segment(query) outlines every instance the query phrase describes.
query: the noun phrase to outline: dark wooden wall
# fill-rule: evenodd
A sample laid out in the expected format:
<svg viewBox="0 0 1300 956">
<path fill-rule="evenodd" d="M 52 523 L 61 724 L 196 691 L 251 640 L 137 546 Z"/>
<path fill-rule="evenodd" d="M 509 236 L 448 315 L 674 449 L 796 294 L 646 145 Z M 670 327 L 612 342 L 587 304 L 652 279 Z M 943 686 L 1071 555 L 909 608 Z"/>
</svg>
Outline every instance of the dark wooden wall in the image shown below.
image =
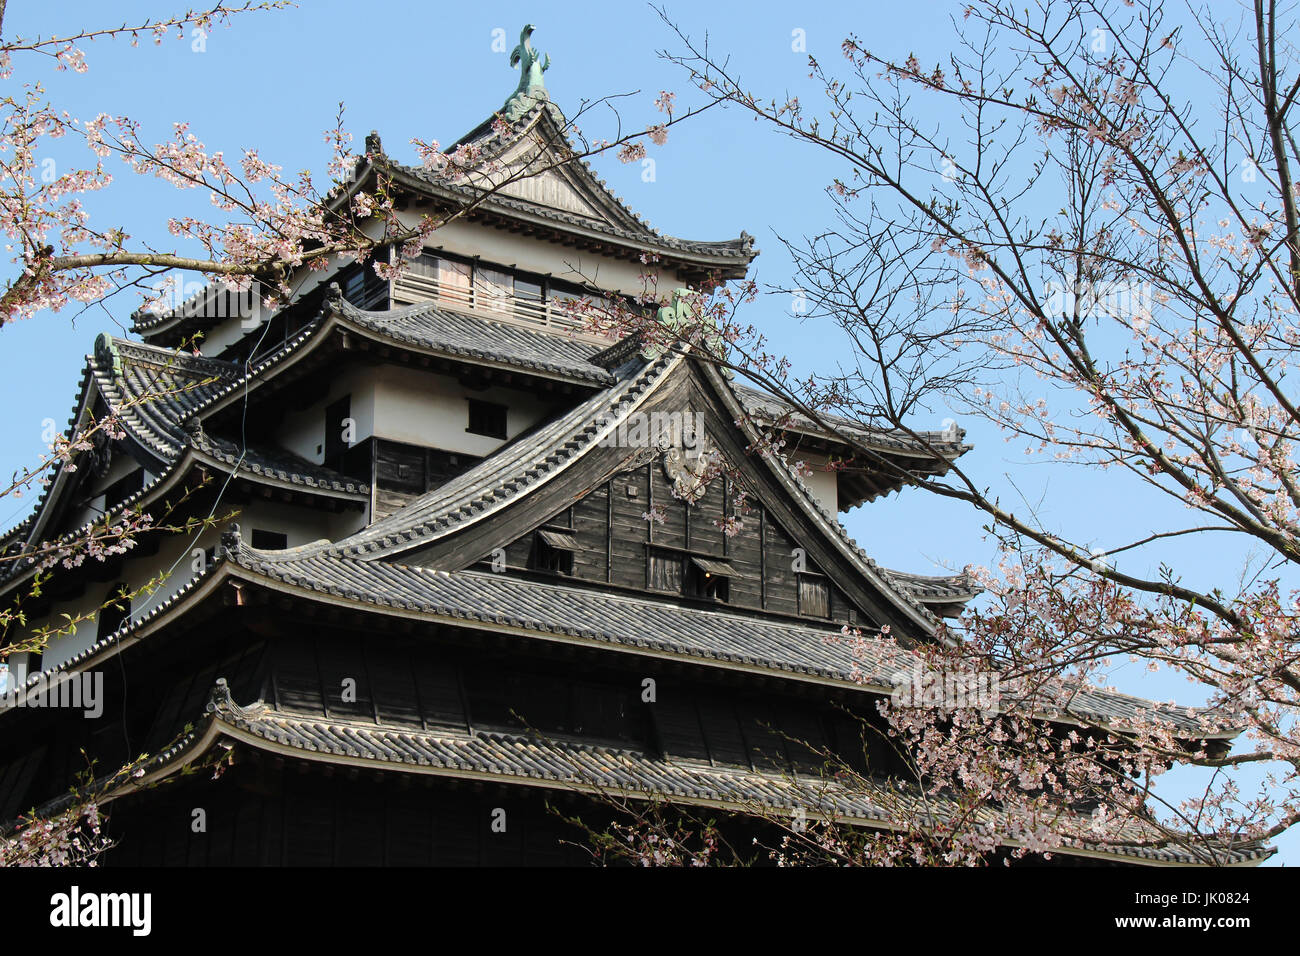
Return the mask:
<svg viewBox="0 0 1300 956">
<path fill-rule="evenodd" d="M 807 579 L 821 581 L 829 593 L 829 614 L 818 613 L 799 598 L 800 574 L 795 569 L 797 543 L 751 494 L 747 499 L 739 531 L 728 537 L 722 524 L 735 509 L 734 481 L 728 474 L 719 475 L 711 482 L 702 498 L 691 504 L 674 497 L 661 463 L 657 461 L 618 473 L 548 521 L 542 528 L 569 531 L 581 548 L 574 554 L 572 578 L 586 583 L 605 584 L 659 594 L 650 585 L 647 572 L 648 554 L 654 549 L 728 562 L 734 570 L 725 603 L 700 599 L 705 604 L 771 612 L 837 623 L 858 623 L 864 619 L 838 588 L 826 581 L 820 570 L 805 553 L 803 563 Z M 535 572 L 536 530 L 529 530 L 505 547 L 508 569 L 517 572 Z M 654 509 L 661 509 L 663 523 L 643 517 Z"/>
<path fill-rule="evenodd" d="M 276 767 L 240 749 L 235 764 L 219 781 L 201 780 L 147 792 L 140 797 L 112 805 L 105 832 L 120 843 L 102 861 L 108 866 L 498 866 L 582 864 L 590 858 L 572 844 L 582 835 L 546 807 L 556 796 L 515 787 L 474 792 L 446 781 L 424 781 L 396 776 L 351 778 L 314 765 L 289 760 Z M 505 832 L 492 830 L 493 811 L 505 810 Z M 194 809 L 203 809 L 205 830 L 194 832 Z"/>
<path fill-rule="evenodd" d="M 455 453 L 382 439 L 369 439 L 364 445 L 373 447 L 373 496 L 372 521 L 388 516 L 403 507 L 415 498 L 443 484 L 477 464 L 481 459 L 471 455 Z"/>
<path fill-rule="evenodd" d="M 533 730 L 569 740 L 637 749 L 649 754 L 755 770 L 819 773 L 831 752 L 862 771 L 888 775 L 905 769 L 882 733 L 883 724 L 867 696 L 849 712 L 840 696 L 810 688 L 791 688 L 785 693 L 734 682 L 720 683 L 705 673 L 689 675 L 648 662 L 596 656 L 581 662 L 551 657 L 540 648 L 531 653 L 421 645 L 363 648 L 340 636 L 283 638 L 274 645 L 264 697 L 282 710 L 327 720 L 343 720 L 444 734 Z M 355 700 L 343 699 L 344 678 L 355 680 Z M 643 680 L 654 679 L 654 700 L 645 700 Z"/>
<path fill-rule="evenodd" d="M 569 530 L 577 541 L 571 577 L 582 584 L 630 589 L 682 602 L 800 618 L 834 626 L 849 624 L 870 628 L 889 622 L 900 641 L 909 642 L 928 634 L 925 625 L 847 560 L 833 530 L 823 527 L 821 517 L 809 511 L 746 446 L 720 396 L 690 363 L 676 368 L 637 412 L 646 416 L 679 414 L 701 421 L 709 442 L 729 468 L 710 483 L 702 497 L 691 505 L 672 495 L 670 478 L 652 448 L 628 439 L 590 448 L 545 483 L 473 521 L 464 522 L 430 543 L 392 555 L 394 562 L 451 571 L 485 565 L 500 548 L 504 548 L 511 573 L 556 575 L 556 571 L 532 560 L 538 529 Z M 651 548 L 673 549 L 683 556 L 731 563 L 725 602 L 649 589 L 647 550 Z M 746 489 L 739 533 L 727 537 L 722 524 L 737 507 L 733 482 Z M 794 568 L 796 548 L 801 550 L 806 576 Z M 662 524 L 645 516 L 662 511 Z"/>
</svg>

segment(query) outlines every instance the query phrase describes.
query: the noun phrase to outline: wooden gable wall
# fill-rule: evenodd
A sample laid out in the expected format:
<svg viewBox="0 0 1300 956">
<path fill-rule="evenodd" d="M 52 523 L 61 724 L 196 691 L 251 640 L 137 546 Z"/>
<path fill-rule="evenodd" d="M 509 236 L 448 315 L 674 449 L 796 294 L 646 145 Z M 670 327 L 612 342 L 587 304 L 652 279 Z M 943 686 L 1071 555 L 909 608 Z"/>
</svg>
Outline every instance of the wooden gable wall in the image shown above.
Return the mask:
<svg viewBox="0 0 1300 956">
<path fill-rule="evenodd" d="M 739 533 L 729 538 L 715 522 L 726 515 L 733 497 L 728 478 L 718 477 L 701 500 L 690 506 L 672 496 L 662 463 L 652 448 L 612 445 L 588 448 L 578 460 L 503 507 L 491 509 L 478 519 L 461 524 L 428 544 L 390 554 L 385 561 L 448 570 L 491 567 L 494 554 L 504 548 L 508 573 L 530 574 L 530 556 L 540 530 L 567 532 L 577 539 L 572 575 L 559 576 L 580 584 L 631 589 L 661 597 L 674 597 L 648 587 L 645 555 L 648 547 L 677 549 L 688 555 L 727 561 L 737 570 L 731 582 L 735 592 L 722 607 L 872 627 L 890 622 L 895 634 L 906 641 L 929 633 L 896 600 L 852 565 L 836 542 L 772 475 L 767 465 L 751 456 L 730 412 L 693 362 L 685 362 L 672 372 L 637 411 L 643 414 L 700 414 L 711 445 L 732 465 L 748 493 L 748 510 Z M 825 574 L 830 614 L 811 618 L 800 612 L 800 583 L 792 551 L 802 549 L 807 575 Z M 663 506 L 665 522 L 650 522 L 643 516 L 655 506 Z"/>
<path fill-rule="evenodd" d="M 674 497 L 660 459 L 618 473 L 539 527 L 520 535 L 505 548 L 508 573 L 537 575 L 673 596 L 655 587 L 649 569 L 650 555 L 680 555 L 683 561 L 696 557 L 727 563 L 736 572 L 729 580 L 726 601 L 699 599 L 717 607 L 764 611 L 838 623 L 863 623 L 866 618 L 805 554 L 802 573 L 795 570 L 797 543 L 751 494 L 739 531 L 729 537 L 721 525 L 734 510 L 734 484 L 728 474 L 717 476 L 701 499 L 691 505 Z M 561 531 L 578 543 L 569 573 L 538 568 L 539 530 Z M 824 589 L 828 606 L 823 609 L 809 601 L 811 590 Z M 643 517 L 653 508 L 662 508 L 663 523 Z"/>
</svg>

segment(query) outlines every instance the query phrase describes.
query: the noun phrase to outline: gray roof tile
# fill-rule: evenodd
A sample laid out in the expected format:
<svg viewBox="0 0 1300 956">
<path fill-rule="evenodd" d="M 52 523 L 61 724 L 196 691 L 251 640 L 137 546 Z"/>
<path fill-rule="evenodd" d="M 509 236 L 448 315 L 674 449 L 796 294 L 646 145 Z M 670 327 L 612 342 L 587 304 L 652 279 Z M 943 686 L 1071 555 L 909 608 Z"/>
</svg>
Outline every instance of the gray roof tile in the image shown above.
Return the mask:
<svg viewBox="0 0 1300 956">
<path fill-rule="evenodd" d="M 949 807 L 932 795 L 924 798 L 902 784 L 861 777 L 850 785 L 822 778 L 674 761 L 645 751 L 530 735 L 496 732 L 461 733 L 411 730 L 407 728 L 337 720 L 323 721 L 277 710 L 261 701 L 243 708 L 234 704 L 223 681 L 217 686 L 208 709 L 212 719 L 231 728 L 242 740 L 262 741 L 325 759 L 336 756 L 369 761 L 384 769 L 400 771 L 409 768 L 479 774 L 527 786 L 542 784 L 591 794 L 611 790 L 633 797 L 672 793 L 679 799 L 723 806 L 743 813 L 803 809 L 809 817 L 830 816 L 859 825 L 885 824 L 905 816 L 921 821 L 943 817 Z M 1166 833 L 1134 820 L 1121 833 L 1126 843 L 1100 844 L 1072 838 L 1059 853 L 1092 853 L 1155 863 L 1208 862 L 1204 850 L 1166 843 Z M 1220 849 L 1218 860 L 1244 864 L 1266 858 L 1273 850 L 1257 843 L 1244 842 Z M 991 809 L 980 810 L 985 825 L 997 830 L 999 822 Z M 1086 818 L 1071 818 L 1079 833 L 1087 833 Z"/>
</svg>

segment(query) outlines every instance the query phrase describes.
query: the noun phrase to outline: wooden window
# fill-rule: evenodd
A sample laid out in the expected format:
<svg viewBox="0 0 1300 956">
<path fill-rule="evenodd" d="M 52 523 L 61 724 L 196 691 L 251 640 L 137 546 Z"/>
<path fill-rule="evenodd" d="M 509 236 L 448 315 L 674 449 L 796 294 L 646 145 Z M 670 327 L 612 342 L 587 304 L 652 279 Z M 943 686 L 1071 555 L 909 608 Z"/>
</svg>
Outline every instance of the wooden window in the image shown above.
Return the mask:
<svg viewBox="0 0 1300 956">
<path fill-rule="evenodd" d="M 830 586 L 828 580 L 820 575 L 800 574 L 798 578 L 798 606 L 800 615 L 812 617 L 827 618 L 831 617 L 830 598 Z"/>
<path fill-rule="evenodd" d="M 564 325 L 569 325 L 585 322 L 588 317 L 581 305 L 582 300 L 591 297 L 576 287 L 566 288 L 557 288 L 553 285 L 549 288 L 548 299 L 550 306 L 549 312 L 552 320 Z M 578 311 L 571 311 L 568 307 L 569 303 L 573 303 L 572 308 Z"/>
<path fill-rule="evenodd" d="M 343 297 L 352 304 L 364 309 L 383 308 L 388 296 L 388 283 L 376 275 L 371 267 L 351 269 L 342 280 Z"/>
<path fill-rule="evenodd" d="M 691 557 L 687 562 L 685 584 L 685 593 L 689 596 L 719 601 L 725 603 L 729 597 L 729 580 L 734 573 L 730 565 L 725 562 L 695 557 Z"/>
<path fill-rule="evenodd" d="M 252 529 L 251 542 L 253 548 L 261 550 L 284 550 L 288 547 L 287 542 L 287 534 L 259 529 Z"/>
<path fill-rule="evenodd" d="M 565 303 L 572 302 L 580 302 L 584 297 L 584 293 L 575 287 L 559 286 L 552 284 L 549 289 L 548 300 L 558 307 L 562 307 Z"/>
<path fill-rule="evenodd" d="M 532 553 L 532 569 L 562 575 L 573 575 L 574 556 L 579 547 L 578 541 L 566 532 L 548 529 L 541 529 L 536 533 Z"/>
<path fill-rule="evenodd" d="M 515 276 L 514 281 L 514 294 L 517 299 L 528 302 L 539 303 L 543 301 L 543 283 L 541 279 L 519 276 Z"/>
<path fill-rule="evenodd" d="M 507 406 L 473 399 L 469 399 L 469 422 L 466 432 L 502 439 L 507 438 Z"/>
<path fill-rule="evenodd" d="M 475 267 L 473 281 L 475 305 L 480 308 L 503 310 L 507 308 L 507 303 L 513 294 L 513 276 L 508 272 L 479 265 Z"/>
<path fill-rule="evenodd" d="M 436 281 L 440 278 L 440 268 L 443 260 L 432 252 L 425 250 L 422 254 L 409 261 L 408 268 L 412 274 L 423 276 Z"/>
<path fill-rule="evenodd" d="M 531 319 L 544 319 L 546 314 L 544 299 L 545 286 L 541 278 L 534 278 L 514 276 L 514 309 L 516 314 L 521 317 Z"/>
<path fill-rule="evenodd" d="M 649 589 L 681 594 L 684 576 L 683 562 L 681 554 L 651 548 L 647 553 L 648 557 L 648 572 L 647 581 Z"/>
</svg>

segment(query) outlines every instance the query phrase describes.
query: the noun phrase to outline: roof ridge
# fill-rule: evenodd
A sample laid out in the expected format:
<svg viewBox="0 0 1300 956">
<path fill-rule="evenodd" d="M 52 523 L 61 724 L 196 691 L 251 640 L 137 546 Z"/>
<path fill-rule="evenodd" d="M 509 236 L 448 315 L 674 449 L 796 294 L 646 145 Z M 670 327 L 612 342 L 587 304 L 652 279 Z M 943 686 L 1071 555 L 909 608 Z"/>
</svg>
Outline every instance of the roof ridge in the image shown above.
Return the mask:
<svg viewBox="0 0 1300 956">
<path fill-rule="evenodd" d="M 631 244 L 651 243 L 660 250 L 697 255 L 710 258 L 741 258 L 747 262 L 759 253 L 753 249 L 754 237 L 743 230 L 738 237 L 720 240 L 691 240 L 651 230 L 647 226 L 645 232 L 636 231 L 496 191 L 487 196 L 481 196 L 485 189 L 440 180 L 421 167 L 392 162 L 391 168 L 416 180 L 425 186 L 446 191 L 460 199 L 482 198 L 477 207 L 490 209 L 495 206 L 514 211 L 530 213 L 552 221 L 585 227 Z"/>
<path fill-rule="evenodd" d="M 604 199 L 631 226 L 640 227 L 648 237 L 663 238 L 661 234 L 639 213 L 628 206 L 621 196 L 613 192 L 606 181 L 596 173 L 588 159 L 583 157 L 569 134 L 569 122 L 560 108 L 548 98 L 535 104 L 513 124 L 504 119 L 499 113 L 481 123 L 454 144 L 453 149 L 474 144 L 486 152 L 475 168 L 480 168 L 499 159 L 506 151 L 519 144 L 545 120 L 553 127 L 554 138 L 541 134 L 538 153 L 561 150 L 571 154 L 558 162 L 519 178 L 526 179 L 545 172 L 575 168 L 600 199 Z M 462 184 L 466 176 L 463 172 L 457 177 L 444 180 L 450 185 Z M 491 130 L 487 135 L 474 139 L 474 134 L 485 129 Z M 502 119 L 502 125 L 498 126 L 496 119 Z"/>
<path fill-rule="evenodd" d="M 330 296 L 326 305 L 335 315 L 357 327 L 410 344 L 415 344 L 450 355 L 498 361 L 603 385 L 613 384 L 615 380 L 608 370 L 591 360 L 603 350 L 599 343 L 581 341 L 572 336 L 562 336 L 541 327 L 533 328 L 517 323 L 499 320 L 485 314 L 472 314 L 446 306 L 434 299 L 391 310 L 364 310 L 345 300 Z M 425 320 L 425 329 L 434 332 L 435 336 L 421 338 L 419 320 Z M 473 342 L 475 332 L 491 336 L 491 341 Z M 513 351 L 499 347 L 504 343 L 513 347 Z M 442 335 L 439 341 L 433 341 L 437 334 Z"/>
<path fill-rule="evenodd" d="M 238 363 L 186 351 L 182 349 L 140 342 L 102 332 L 101 337 L 108 340 L 117 351 L 124 356 L 134 354 L 134 360 L 146 364 L 159 364 L 169 368 L 179 368 L 194 374 L 204 374 L 198 369 L 210 369 L 213 373 L 229 376 L 238 374 L 239 368 Z M 96 358 L 92 354 L 86 358 Z"/>
</svg>

